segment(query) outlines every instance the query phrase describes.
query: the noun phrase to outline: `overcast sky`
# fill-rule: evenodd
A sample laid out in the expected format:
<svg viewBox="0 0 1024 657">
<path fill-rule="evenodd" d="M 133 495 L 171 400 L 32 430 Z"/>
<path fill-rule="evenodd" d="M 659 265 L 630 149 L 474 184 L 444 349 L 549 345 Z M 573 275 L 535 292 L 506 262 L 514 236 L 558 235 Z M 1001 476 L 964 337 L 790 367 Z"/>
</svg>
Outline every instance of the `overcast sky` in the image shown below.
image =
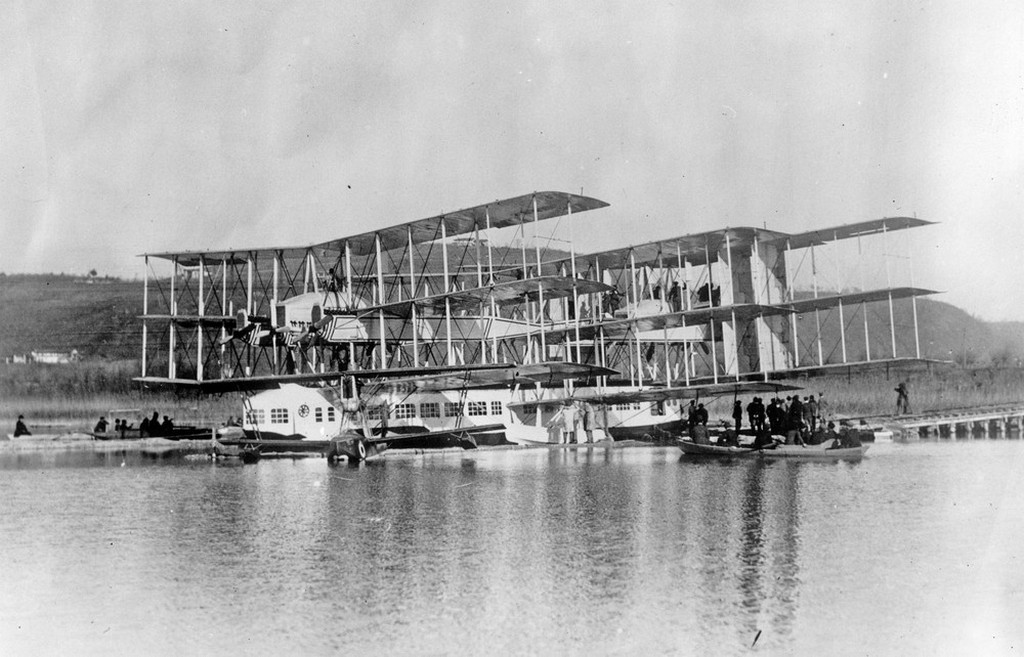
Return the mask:
<svg viewBox="0 0 1024 657">
<path fill-rule="evenodd" d="M 0 26 L 0 272 L 84 272 L 141 277 L 139 252 L 306 244 L 537 190 L 581 191 L 612 204 L 591 215 L 594 228 L 578 238 L 580 250 L 594 250 L 716 228 L 750 225 L 795 232 L 885 216 L 912 215 L 942 223 L 916 232 L 915 283 L 946 292 L 939 297 L 984 318 L 1024 320 L 1024 2 L 1002 2 L 612 2 L 254 3 L 104 2 L 13 3 Z"/>
</svg>

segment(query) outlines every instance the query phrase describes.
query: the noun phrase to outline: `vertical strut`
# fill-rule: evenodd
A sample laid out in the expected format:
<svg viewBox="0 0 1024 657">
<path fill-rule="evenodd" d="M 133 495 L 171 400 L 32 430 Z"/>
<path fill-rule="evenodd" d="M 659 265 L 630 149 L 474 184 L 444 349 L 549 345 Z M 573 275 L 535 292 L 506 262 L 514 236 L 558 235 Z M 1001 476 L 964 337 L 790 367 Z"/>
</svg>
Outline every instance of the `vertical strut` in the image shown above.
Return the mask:
<svg viewBox="0 0 1024 657">
<path fill-rule="evenodd" d="M 147 345 L 148 323 L 145 316 L 148 315 L 148 285 L 149 263 L 148 254 L 144 258 L 144 280 L 143 309 L 142 342 L 141 375 L 144 378 L 147 374 Z"/>
<path fill-rule="evenodd" d="M 883 252 L 885 260 L 885 266 L 887 281 L 887 291 L 889 314 L 892 357 L 896 359 L 896 344 L 891 277 L 889 261 L 889 247 L 887 227 L 883 219 L 882 227 L 883 243 Z"/>
<path fill-rule="evenodd" d="M 413 363 L 414 367 L 419 367 L 420 363 L 418 337 L 418 321 L 416 303 L 416 275 L 414 263 L 415 253 L 411 226 L 407 230 L 409 249 L 409 267 L 410 281 L 409 290 L 411 310 L 413 354 Z"/>
<path fill-rule="evenodd" d="M 442 239 L 442 250 L 444 282 L 445 304 L 446 342 L 446 364 L 450 366 L 453 365 L 452 326 L 451 317 L 451 310 L 449 294 L 451 291 L 451 284 L 449 280 L 449 264 L 447 244 L 447 231 L 444 217 L 442 217 L 440 223 Z"/>
</svg>

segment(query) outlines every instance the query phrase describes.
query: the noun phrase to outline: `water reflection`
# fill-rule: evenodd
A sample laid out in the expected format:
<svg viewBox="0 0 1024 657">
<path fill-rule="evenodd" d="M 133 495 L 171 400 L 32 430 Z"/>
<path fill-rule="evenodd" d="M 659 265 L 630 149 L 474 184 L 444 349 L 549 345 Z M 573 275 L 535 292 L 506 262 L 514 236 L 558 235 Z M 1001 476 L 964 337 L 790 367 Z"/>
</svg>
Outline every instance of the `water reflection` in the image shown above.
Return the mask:
<svg viewBox="0 0 1024 657">
<path fill-rule="evenodd" d="M 0 600 L 0 637 L 20 636 L 45 647 L 53 618 L 60 618 L 63 640 L 83 654 L 104 654 L 130 643 L 151 654 L 239 652 L 238 634 L 259 637 L 258 652 L 525 653 L 650 653 L 723 654 L 747 652 L 758 633 L 757 649 L 780 653 L 827 651 L 829 644 L 809 642 L 822 610 L 832 604 L 835 580 L 851 591 L 860 580 L 890 577 L 895 550 L 878 559 L 852 558 L 879 548 L 870 538 L 886 531 L 924 532 L 910 543 L 936 550 L 934 504 L 913 506 L 921 491 L 937 485 L 927 470 L 894 467 L 885 457 L 851 464 L 689 461 L 671 449 L 515 450 L 389 458 L 380 463 L 328 466 L 322 459 L 265 460 L 253 466 L 133 453 L 6 454 L 1 457 L 0 506 L 0 574 L 10 595 Z M 913 606 L 880 609 L 870 595 L 867 604 L 845 603 L 843 627 L 909 617 Z M 877 490 L 918 491 L 901 499 L 900 514 L 886 522 L 877 499 L 836 513 L 852 490 L 867 499 Z M 945 467 L 946 460 L 931 456 L 915 461 L 924 468 Z M 977 486 L 960 499 L 983 499 L 990 487 Z M 818 555 L 848 554 L 830 564 Z M 958 458 L 949 471 L 969 472 Z"/>
</svg>

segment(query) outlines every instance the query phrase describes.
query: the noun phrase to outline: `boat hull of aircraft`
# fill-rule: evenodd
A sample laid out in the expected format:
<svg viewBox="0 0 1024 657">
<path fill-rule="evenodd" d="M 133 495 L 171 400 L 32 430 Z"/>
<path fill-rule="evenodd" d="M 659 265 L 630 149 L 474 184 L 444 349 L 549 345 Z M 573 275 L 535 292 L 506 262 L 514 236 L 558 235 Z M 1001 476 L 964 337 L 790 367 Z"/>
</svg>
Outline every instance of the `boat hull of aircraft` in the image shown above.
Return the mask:
<svg viewBox="0 0 1024 657">
<path fill-rule="evenodd" d="M 562 398 L 545 398 L 545 390 L 539 392 L 534 388 L 494 387 L 438 391 L 418 391 L 402 395 L 393 395 L 367 404 L 366 412 L 370 435 L 393 435 L 405 438 L 402 447 L 425 448 L 450 447 L 452 442 L 443 432 L 473 429 L 476 443 L 487 446 L 520 443 L 565 443 L 564 424 L 559 415 L 564 405 Z M 325 440 L 352 428 L 345 425 L 343 405 L 332 393 L 332 389 L 282 383 L 278 388 L 257 393 L 247 400 L 244 422 L 236 432 L 247 440 L 280 441 Z M 595 409 L 595 426 L 590 429 L 597 438 L 650 440 L 679 435 L 683 427 L 682 409 L 677 400 L 666 402 L 630 402 L 601 405 Z M 580 401 L 597 394 L 596 388 L 577 388 L 575 393 Z M 583 416 L 581 412 L 577 416 L 576 439 L 585 439 Z M 623 393 L 634 388 L 620 388 Z"/>
</svg>

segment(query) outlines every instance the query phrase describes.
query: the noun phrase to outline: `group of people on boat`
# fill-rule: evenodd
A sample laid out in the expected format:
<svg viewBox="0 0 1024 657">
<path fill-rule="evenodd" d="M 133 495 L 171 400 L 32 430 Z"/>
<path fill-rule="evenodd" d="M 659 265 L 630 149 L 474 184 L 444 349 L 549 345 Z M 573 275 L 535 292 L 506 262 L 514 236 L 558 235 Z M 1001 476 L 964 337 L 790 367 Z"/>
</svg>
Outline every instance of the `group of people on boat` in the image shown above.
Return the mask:
<svg viewBox="0 0 1024 657">
<path fill-rule="evenodd" d="M 139 429 L 141 437 L 156 437 L 169 435 L 173 433 L 174 429 L 173 420 L 166 415 L 163 416 L 163 422 L 160 421 L 160 416 L 158 412 L 154 411 L 151 418 L 143 418 L 140 422 Z"/>
<path fill-rule="evenodd" d="M 124 419 L 116 418 L 113 430 L 114 433 L 119 435 L 121 439 L 125 438 L 128 431 L 132 428 L 132 424 Z M 109 424 L 103 415 L 101 416 L 94 427 L 94 433 L 98 433 L 103 434 L 107 433 Z"/>
<path fill-rule="evenodd" d="M 851 427 L 843 427 L 838 431 L 835 422 L 827 420 L 827 406 L 822 392 L 817 396 L 809 395 L 802 398 L 798 395 L 772 398 L 766 406 L 761 398 L 755 396 L 746 406 L 741 399 L 735 399 L 732 411 L 732 425 L 723 419 L 716 444 L 726 446 L 738 446 L 741 433 L 753 434 L 755 440 L 749 447 L 757 450 L 778 443 L 773 436 L 785 436 L 784 444 L 795 445 L 816 445 L 831 442 L 831 448 L 859 447 L 861 443 L 855 430 Z M 708 413 L 702 404 L 691 401 L 689 406 L 687 424 L 689 436 L 695 442 L 702 444 L 712 444 L 707 429 Z M 744 432 L 743 421 L 746 415 L 748 427 Z"/>
</svg>

